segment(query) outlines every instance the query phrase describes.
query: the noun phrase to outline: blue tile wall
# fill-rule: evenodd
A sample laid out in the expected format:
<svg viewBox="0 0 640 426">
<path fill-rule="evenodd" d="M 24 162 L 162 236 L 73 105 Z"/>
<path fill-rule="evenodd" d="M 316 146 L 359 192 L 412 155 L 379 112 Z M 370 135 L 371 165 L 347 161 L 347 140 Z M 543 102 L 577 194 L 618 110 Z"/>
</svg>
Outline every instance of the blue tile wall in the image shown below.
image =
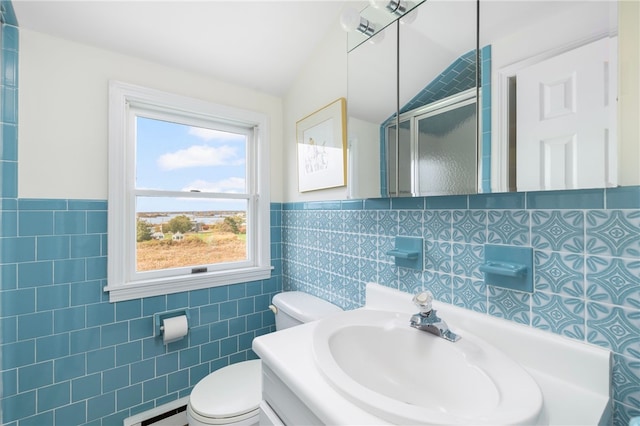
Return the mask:
<svg viewBox="0 0 640 426">
<path fill-rule="evenodd" d="M 477 72 L 476 61 L 476 50 L 474 49 L 462 55 L 454 61 L 436 77 L 422 90 L 400 109 L 401 114 L 408 111 L 424 106 L 465 90 L 476 87 Z"/>
<path fill-rule="evenodd" d="M 2 69 L 0 73 L 0 89 L 3 99 L 0 115 L 0 371 L 0 425 L 42 425 L 121 424 L 124 418 L 187 395 L 198 380 L 210 372 L 231 363 L 255 357 L 251 349 L 252 338 L 274 330 L 274 316 L 268 309 L 272 296 L 282 289 L 281 269 L 282 241 L 281 230 L 282 206 L 274 202 L 271 209 L 271 254 L 274 271 L 271 279 L 115 303 L 109 303 L 102 289 L 106 284 L 107 203 L 103 200 L 17 199 L 17 114 L 18 28 L 10 1 L 0 0 L 0 19 L 2 23 Z M 191 319 L 189 337 L 165 347 L 153 334 L 153 314 L 178 308 L 188 308 Z"/>
<path fill-rule="evenodd" d="M 106 201 L 20 199 L 16 202 L 18 222 L 16 237 L 0 238 L 15 241 L 26 239 L 30 244 L 14 244 L 23 252 L 20 256 L 1 254 L 2 284 L 0 291 L 0 340 L 2 383 L 2 424 L 87 424 L 96 421 L 111 425 L 139 412 L 187 395 L 198 380 L 210 372 L 231 363 L 256 357 L 251 348 L 252 338 L 274 330 L 273 316 L 268 309 L 272 296 L 282 288 L 281 271 L 281 204 L 274 203 L 271 209 L 273 278 L 266 280 L 114 303 L 109 303 L 102 289 L 106 284 L 106 239 L 107 205 Z M 187 338 L 165 347 L 153 334 L 153 313 L 184 307 L 189 310 L 191 328 Z"/>
<path fill-rule="evenodd" d="M 18 58 L 19 45 L 17 24 L 11 3 L 3 0 L 0 4 L 0 23 L 2 34 L 2 43 L 0 47 L 2 71 L 0 70 L 0 178 L 0 196 L 4 198 L 13 199 L 17 198 L 17 122 Z M 8 229 L 3 224 L 1 236 L 5 236 Z M 5 214 L 1 220 L 5 221 Z"/>
<path fill-rule="evenodd" d="M 480 185 L 483 193 L 489 193 L 491 190 L 491 146 L 492 122 L 491 71 L 491 44 L 480 49 L 480 83 L 481 91 L 480 118 L 480 132 L 481 156 Z"/>
<path fill-rule="evenodd" d="M 602 190 L 563 191 L 539 193 L 519 193 L 403 199 L 353 200 L 340 203 L 288 203 L 283 205 L 282 218 L 283 286 L 285 290 L 302 290 L 322 297 L 346 309 L 363 306 L 365 283 L 372 281 L 407 292 L 430 289 L 440 301 L 516 322 L 609 349 L 614 353 L 612 372 L 616 425 L 626 426 L 631 416 L 640 415 L 640 209 L 638 205 L 639 186 Z M 478 268 L 484 257 L 484 247 L 487 243 L 534 248 L 534 293 L 530 294 L 487 286 Z M 393 258 L 384 253 L 392 247 L 395 234 L 424 237 L 424 267 L 420 272 L 396 267 Z"/>
</svg>

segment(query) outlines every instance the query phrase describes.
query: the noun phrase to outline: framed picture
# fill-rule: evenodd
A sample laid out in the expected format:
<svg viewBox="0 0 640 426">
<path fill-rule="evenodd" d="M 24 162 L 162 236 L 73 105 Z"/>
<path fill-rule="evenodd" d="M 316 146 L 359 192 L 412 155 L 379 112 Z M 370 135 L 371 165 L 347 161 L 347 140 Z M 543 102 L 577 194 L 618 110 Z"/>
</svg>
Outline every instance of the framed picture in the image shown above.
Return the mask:
<svg viewBox="0 0 640 426">
<path fill-rule="evenodd" d="M 296 123 L 297 143 L 298 174 L 299 192 L 303 192 L 338 187 L 346 185 L 346 152 L 346 100 L 341 98 L 302 119 Z"/>
</svg>

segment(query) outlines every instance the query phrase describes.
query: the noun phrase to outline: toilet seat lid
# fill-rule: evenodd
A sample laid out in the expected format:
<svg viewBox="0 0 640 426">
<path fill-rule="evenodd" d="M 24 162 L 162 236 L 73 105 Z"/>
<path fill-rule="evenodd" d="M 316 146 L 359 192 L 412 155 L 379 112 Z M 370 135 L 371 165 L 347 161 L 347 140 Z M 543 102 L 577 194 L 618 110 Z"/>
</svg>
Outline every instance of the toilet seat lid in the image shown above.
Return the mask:
<svg viewBox="0 0 640 426">
<path fill-rule="evenodd" d="M 259 407 L 262 396 L 261 360 L 249 360 L 230 365 L 213 372 L 198 382 L 191 392 L 189 403 L 193 411 L 202 416 L 210 418 L 227 418 L 239 416 L 255 410 Z"/>
</svg>

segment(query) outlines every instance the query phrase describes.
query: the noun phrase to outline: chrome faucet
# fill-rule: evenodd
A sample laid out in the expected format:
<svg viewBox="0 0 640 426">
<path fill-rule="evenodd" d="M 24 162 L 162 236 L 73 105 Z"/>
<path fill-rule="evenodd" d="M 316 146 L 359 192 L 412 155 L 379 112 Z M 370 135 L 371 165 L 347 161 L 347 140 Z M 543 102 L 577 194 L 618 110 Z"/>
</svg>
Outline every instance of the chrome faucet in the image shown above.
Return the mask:
<svg viewBox="0 0 640 426">
<path fill-rule="evenodd" d="M 428 290 L 415 294 L 412 300 L 420 308 L 420 312 L 415 314 L 411 318 L 410 323 L 411 327 L 434 334 L 435 335 L 456 343 L 461 337 L 451 331 L 448 327 L 445 321 L 438 317 L 435 310 L 432 308 L 433 294 Z"/>
</svg>

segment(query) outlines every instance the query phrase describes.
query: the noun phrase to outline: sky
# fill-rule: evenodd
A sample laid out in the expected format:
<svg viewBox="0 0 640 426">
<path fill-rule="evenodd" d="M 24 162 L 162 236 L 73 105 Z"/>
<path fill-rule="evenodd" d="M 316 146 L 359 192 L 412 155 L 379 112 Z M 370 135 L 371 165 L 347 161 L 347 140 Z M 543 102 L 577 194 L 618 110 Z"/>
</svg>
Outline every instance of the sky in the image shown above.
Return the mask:
<svg viewBox="0 0 640 426">
<path fill-rule="evenodd" d="M 196 190 L 203 192 L 242 193 L 246 192 L 245 186 L 246 166 L 246 136 L 244 135 L 185 125 L 137 116 L 136 189 L 154 189 L 190 192 Z M 214 202 L 199 199 L 138 197 L 137 210 L 143 212 L 230 210 L 246 210 L 246 201 L 231 200 Z"/>
</svg>

